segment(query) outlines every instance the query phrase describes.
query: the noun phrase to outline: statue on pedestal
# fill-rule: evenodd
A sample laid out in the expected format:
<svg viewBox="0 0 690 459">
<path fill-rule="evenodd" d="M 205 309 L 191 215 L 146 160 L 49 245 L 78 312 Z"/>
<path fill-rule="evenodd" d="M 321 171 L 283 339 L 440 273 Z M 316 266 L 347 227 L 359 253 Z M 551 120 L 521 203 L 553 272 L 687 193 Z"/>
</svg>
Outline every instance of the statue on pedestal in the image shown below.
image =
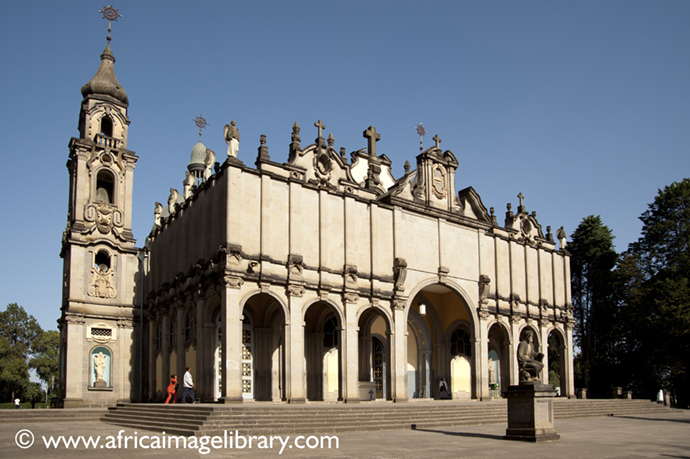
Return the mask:
<svg viewBox="0 0 690 459">
<path fill-rule="evenodd" d="M 525 337 L 520 343 L 518 347 L 518 353 L 519 375 L 520 383 L 534 381 L 539 381 L 539 375 L 544 367 L 542 362 L 544 355 L 535 351 L 533 343 L 533 333 L 530 329 L 525 332 Z"/>
</svg>

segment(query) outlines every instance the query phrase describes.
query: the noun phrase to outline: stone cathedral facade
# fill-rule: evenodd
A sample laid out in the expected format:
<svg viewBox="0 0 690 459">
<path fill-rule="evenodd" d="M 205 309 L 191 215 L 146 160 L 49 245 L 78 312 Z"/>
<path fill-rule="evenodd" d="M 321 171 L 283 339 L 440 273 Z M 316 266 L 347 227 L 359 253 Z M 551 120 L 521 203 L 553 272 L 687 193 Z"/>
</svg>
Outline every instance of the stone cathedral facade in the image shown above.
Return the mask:
<svg viewBox="0 0 690 459">
<path fill-rule="evenodd" d="M 517 346 L 526 329 L 534 332 L 536 346 L 545 354 L 546 367 L 558 368 L 561 395 L 574 396 L 569 254 L 537 221 L 536 212 L 528 212 L 521 197 L 515 213 L 510 205 L 501 223 L 471 186 L 456 192 L 455 172 L 462 165 L 451 151 L 440 148 L 441 139 L 417 156 L 414 170 L 407 162 L 402 177 L 393 177 L 390 159 L 376 150 L 380 136 L 372 125 L 362 132 L 368 146 L 347 156 L 345 148 L 336 149 L 321 120 L 307 130 L 316 140 L 303 147 L 300 126 L 294 123 L 290 143 L 279 153 L 270 154 L 262 135 L 255 155 L 245 140 L 236 156 L 238 142 L 227 125 L 228 154 L 218 158 L 200 142 L 194 145 L 180 194 L 173 186 L 165 204 L 156 203 L 153 227 L 142 248 L 137 248 L 131 230 L 134 168 L 139 157 L 128 149 L 128 97 L 115 76 L 113 55 L 108 44 L 96 75 L 83 87 L 78 138 L 71 138 L 68 165 L 70 180 L 68 223 L 63 238 L 64 280 L 61 328 L 60 398 L 65 407 L 107 405 L 122 401 L 161 401 L 172 373 L 181 376 L 189 366 L 195 381 L 197 398 L 204 402 L 241 403 L 251 401 L 307 402 L 433 399 L 484 400 L 498 397 L 518 380 Z M 549 382 L 546 369 L 540 379 Z"/>
</svg>

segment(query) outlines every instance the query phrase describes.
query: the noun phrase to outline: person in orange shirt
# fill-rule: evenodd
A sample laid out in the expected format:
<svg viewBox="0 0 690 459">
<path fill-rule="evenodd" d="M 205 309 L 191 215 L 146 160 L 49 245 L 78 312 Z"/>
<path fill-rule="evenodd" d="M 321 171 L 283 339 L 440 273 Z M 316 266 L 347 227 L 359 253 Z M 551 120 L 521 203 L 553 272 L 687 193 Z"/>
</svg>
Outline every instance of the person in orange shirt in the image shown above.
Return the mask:
<svg viewBox="0 0 690 459">
<path fill-rule="evenodd" d="M 172 403 L 176 403 L 177 401 L 176 384 L 177 386 L 177 378 L 175 374 L 171 375 L 171 380 L 168 386 L 167 390 L 168 396 L 164 404 L 168 404 L 172 397 Z"/>
</svg>

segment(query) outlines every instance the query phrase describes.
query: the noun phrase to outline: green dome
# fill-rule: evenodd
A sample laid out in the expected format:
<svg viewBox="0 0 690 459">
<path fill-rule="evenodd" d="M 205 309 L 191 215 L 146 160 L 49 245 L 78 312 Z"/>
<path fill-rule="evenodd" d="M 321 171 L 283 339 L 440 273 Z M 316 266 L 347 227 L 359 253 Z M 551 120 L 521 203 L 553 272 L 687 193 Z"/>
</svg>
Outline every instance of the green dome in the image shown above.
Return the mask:
<svg viewBox="0 0 690 459">
<path fill-rule="evenodd" d="M 195 144 L 192 150 L 189 166 L 195 165 L 199 165 L 203 168 L 205 165 L 206 153 L 207 147 L 201 142 L 197 142 L 199 143 Z"/>
</svg>

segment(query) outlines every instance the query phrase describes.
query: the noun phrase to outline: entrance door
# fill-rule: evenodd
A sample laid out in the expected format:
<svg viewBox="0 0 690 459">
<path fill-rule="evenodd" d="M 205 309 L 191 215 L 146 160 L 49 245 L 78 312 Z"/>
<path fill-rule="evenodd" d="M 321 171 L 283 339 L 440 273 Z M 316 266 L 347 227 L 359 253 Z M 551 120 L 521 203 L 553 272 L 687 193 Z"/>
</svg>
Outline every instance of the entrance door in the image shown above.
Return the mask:
<svg viewBox="0 0 690 459">
<path fill-rule="evenodd" d="M 245 318 L 243 322 L 242 343 L 242 396 L 246 399 L 253 399 L 253 387 L 254 365 L 253 358 L 254 354 L 253 343 L 253 327 L 251 322 L 245 314 Z"/>
<path fill-rule="evenodd" d="M 384 392 L 385 382 L 385 354 L 383 344 L 376 338 L 372 338 L 373 346 L 373 380 L 375 384 L 376 394 L 376 399 L 383 399 L 385 396 Z"/>
</svg>

